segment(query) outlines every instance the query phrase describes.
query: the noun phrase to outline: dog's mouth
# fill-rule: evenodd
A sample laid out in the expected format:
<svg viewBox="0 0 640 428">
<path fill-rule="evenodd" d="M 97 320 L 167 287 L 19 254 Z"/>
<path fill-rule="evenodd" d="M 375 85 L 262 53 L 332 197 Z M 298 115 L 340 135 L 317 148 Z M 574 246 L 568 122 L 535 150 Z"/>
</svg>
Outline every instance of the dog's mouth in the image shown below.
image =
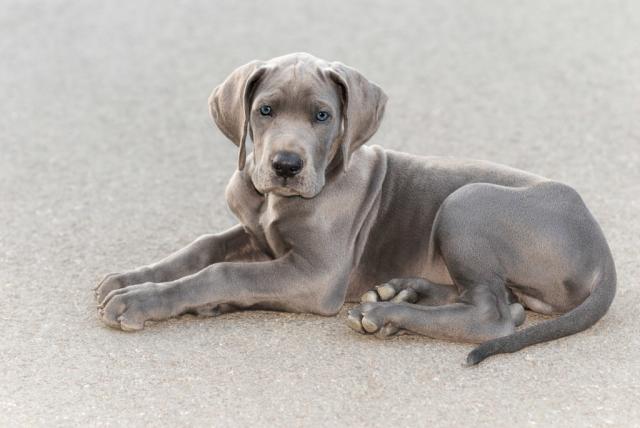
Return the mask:
<svg viewBox="0 0 640 428">
<path fill-rule="evenodd" d="M 293 186 L 289 186 L 285 183 L 280 184 L 274 184 L 265 188 L 261 193 L 270 193 L 285 197 L 300 196 L 305 197 L 305 193 L 299 189 Z M 310 195 L 306 197 L 311 197 Z"/>
<path fill-rule="evenodd" d="M 296 189 L 291 187 L 286 186 L 286 182 L 285 184 L 284 182 L 282 186 L 273 186 L 267 189 L 266 193 L 271 193 L 276 194 L 280 196 L 290 197 L 291 196 L 301 196 L 300 192 Z"/>
<path fill-rule="evenodd" d="M 259 193 L 264 194 L 274 194 L 285 197 L 291 197 L 298 196 L 304 198 L 312 198 L 316 196 L 318 192 L 306 185 L 298 179 L 282 178 L 272 178 L 267 184 L 261 185 L 254 182 L 254 186 Z"/>
</svg>

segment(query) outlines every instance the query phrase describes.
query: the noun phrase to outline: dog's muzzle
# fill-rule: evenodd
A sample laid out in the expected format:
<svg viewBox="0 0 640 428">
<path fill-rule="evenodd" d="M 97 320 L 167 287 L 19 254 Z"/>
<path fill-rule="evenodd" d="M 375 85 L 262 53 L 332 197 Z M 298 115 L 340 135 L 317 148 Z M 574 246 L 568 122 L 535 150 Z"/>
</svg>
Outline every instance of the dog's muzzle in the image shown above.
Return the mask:
<svg viewBox="0 0 640 428">
<path fill-rule="evenodd" d="M 290 178 L 299 174 L 303 168 L 303 161 L 300 156 L 292 152 L 284 152 L 277 152 L 272 161 L 272 167 L 276 175 L 283 178 Z"/>
</svg>

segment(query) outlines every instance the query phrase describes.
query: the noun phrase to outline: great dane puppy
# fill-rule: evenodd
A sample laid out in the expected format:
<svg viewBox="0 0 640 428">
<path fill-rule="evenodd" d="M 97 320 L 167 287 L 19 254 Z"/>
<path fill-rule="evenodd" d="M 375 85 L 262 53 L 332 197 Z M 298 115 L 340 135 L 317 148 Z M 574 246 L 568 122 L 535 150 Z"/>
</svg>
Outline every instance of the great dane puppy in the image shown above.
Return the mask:
<svg viewBox="0 0 640 428">
<path fill-rule="evenodd" d="M 239 162 L 226 191 L 227 202 L 240 224 L 222 233 L 206 235 L 159 262 L 124 273 L 108 275 L 96 288 L 100 317 L 107 325 L 125 330 L 140 330 L 147 320 L 161 320 L 187 313 L 211 316 L 241 309 L 262 309 L 335 315 L 346 302 L 363 301 L 348 313 L 348 325 L 357 332 L 383 337 L 405 333 L 482 344 L 469 354 L 467 364 L 476 364 L 492 354 L 518 351 L 524 347 L 586 330 L 605 314 L 615 294 L 616 278 L 614 262 L 602 231 L 575 189 L 536 175 L 488 162 L 434 157 L 419 157 L 364 145 L 380 126 L 387 98 L 381 89 L 355 70 L 337 62 L 328 62 L 300 53 L 242 65 L 214 90 L 209 100 L 212 117 L 224 135 L 239 147 Z M 517 332 L 525 317 L 524 308 L 545 314 L 564 314 Z M 246 137 L 253 141 L 253 152 L 247 156 Z"/>
</svg>

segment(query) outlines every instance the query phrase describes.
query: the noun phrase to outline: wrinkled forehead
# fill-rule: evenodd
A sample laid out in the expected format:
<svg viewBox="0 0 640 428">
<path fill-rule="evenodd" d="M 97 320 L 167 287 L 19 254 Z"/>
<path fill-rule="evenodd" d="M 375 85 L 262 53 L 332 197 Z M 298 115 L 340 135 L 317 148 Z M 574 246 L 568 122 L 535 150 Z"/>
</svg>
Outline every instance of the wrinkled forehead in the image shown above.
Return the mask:
<svg viewBox="0 0 640 428">
<path fill-rule="evenodd" d="M 340 96 L 338 87 L 327 75 L 319 65 L 297 61 L 269 66 L 267 71 L 257 87 L 254 97 L 254 105 L 268 104 L 273 107 L 306 108 L 310 105 L 316 105 L 327 108 L 339 109 Z"/>
</svg>

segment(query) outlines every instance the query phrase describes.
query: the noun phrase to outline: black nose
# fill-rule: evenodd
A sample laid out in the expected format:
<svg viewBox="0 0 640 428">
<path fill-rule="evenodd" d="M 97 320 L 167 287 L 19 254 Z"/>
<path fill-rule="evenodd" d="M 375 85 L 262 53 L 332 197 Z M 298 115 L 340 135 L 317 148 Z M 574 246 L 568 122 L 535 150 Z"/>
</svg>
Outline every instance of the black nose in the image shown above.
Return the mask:
<svg viewBox="0 0 640 428">
<path fill-rule="evenodd" d="M 288 178 L 292 177 L 296 175 L 302 170 L 303 166 L 303 162 L 301 158 L 297 154 L 290 152 L 278 152 L 274 157 L 272 162 L 272 166 L 276 174 L 281 177 Z"/>
</svg>

